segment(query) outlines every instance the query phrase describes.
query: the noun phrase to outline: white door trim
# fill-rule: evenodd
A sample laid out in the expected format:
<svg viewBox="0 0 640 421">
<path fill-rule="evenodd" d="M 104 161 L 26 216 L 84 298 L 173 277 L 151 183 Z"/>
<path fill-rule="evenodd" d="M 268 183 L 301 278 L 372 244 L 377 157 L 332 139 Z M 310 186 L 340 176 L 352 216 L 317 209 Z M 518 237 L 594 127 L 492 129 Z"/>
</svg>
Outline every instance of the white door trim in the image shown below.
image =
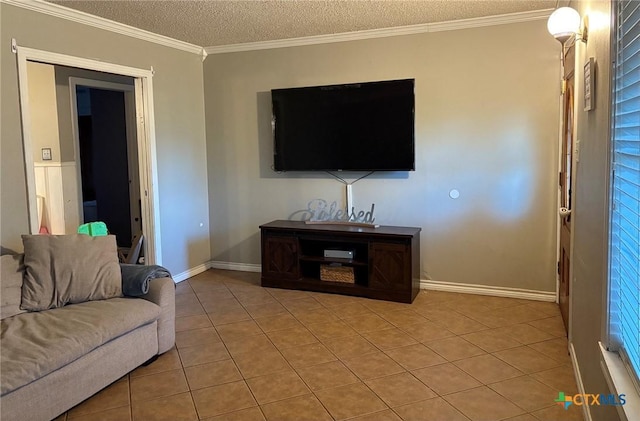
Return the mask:
<svg viewBox="0 0 640 421">
<path fill-rule="evenodd" d="M 32 234 L 37 234 L 39 230 L 38 224 L 35 185 L 34 163 L 32 154 L 31 121 L 29 110 L 27 75 L 27 61 L 35 61 L 55 65 L 61 65 L 117 74 L 136 78 L 134 82 L 136 99 L 137 135 L 139 152 L 141 192 L 143 207 L 143 229 L 146 237 L 145 241 L 147 264 L 162 264 L 159 204 L 158 196 L 155 190 L 157 183 L 157 160 L 155 139 L 152 80 L 154 71 L 125 66 L 24 47 L 17 46 L 18 74 L 21 115 L 23 131 L 23 141 L 30 229 Z"/>
</svg>

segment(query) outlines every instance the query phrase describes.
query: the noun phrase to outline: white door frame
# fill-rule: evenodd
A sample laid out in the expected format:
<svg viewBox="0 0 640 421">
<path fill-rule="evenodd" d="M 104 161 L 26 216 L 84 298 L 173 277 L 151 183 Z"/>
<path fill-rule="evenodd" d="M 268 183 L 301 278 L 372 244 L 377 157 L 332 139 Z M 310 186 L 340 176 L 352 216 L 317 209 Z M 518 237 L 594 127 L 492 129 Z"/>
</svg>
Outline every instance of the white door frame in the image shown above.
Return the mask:
<svg viewBox="0 0 640 421">
<path fill-rule="evenodd" d="M 145 253 L 147 264 L 162 264 L 159 201 L 156 188 L 158 184 L 153 101 L 153 71 L 125 66 L 24 47 L 17 46 L 18 76 L 23 137 L 24 154 L 30 229 L 32 234 L 37 234 L 39 230 L 38 224 L 34 166 L 31 135 L 31 121 L 29 107 L 27 61 L 35 61 L 48 64 L 66 66 L 117 74 L 134 78 L 135 99 L 140 176 L 143 228 L 145 235 Z"/>
<path fill-rule="evenodd" d="M 83 213 L 82 186 L 80 151 L 80 147 L 77 104 L 77 94 L 76 90 L 77 86 L 85 86 L 91 88 L 121 92 L 124 94 L 124 104 L 126 124 L 127 155 L 129 174 L 133 170 L 138 175 L 130 180 L 129 188 L 130 194 L 130 205 L 132 233 L 133 236 L 137 235 L 140 230 L 139 223 L 133 223 L 133 217 L 138 214 L 138 202 L 141 198 L 139 181 L 140 177 L 140 168 L 137 157 L 139 153 L 138 148 L 138 144 L 135 134 L 136 121 L 135 114 L 135 92 L 134 85 L 130 85 L 99 80 L 75 77 L 69 77 L 69 84 L 71 103 L 72 130 L 74 139 L 74 148 L 76 160 L 77 176 L 79 197 L 82 199 L 79 202 L 79 210 L 80 222 L 84 223 Z"/>
</svg>

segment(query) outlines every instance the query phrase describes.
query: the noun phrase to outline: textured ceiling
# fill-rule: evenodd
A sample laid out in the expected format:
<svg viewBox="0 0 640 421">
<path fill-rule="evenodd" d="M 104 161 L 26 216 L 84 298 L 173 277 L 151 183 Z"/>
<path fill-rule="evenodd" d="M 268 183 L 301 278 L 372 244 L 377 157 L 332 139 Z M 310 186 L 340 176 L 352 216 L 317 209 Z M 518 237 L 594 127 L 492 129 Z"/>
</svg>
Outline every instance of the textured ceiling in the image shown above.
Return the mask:
<svg viewBox="0 0 640 421">
<path fill-rule="evenodd" d="M 255 0 L 235 1 L 202 1 L 186 0 L 182 1 L 112 0 L 52 0 L 58 4 L 203 47 L 339 33 L 429 23 L 553 8 L 557 6 L 558 0 L 437 0 L 403 1 L 397 0 L 375 1 L 352 0 L 314 1 L 259 1 Z"/>
</svg>

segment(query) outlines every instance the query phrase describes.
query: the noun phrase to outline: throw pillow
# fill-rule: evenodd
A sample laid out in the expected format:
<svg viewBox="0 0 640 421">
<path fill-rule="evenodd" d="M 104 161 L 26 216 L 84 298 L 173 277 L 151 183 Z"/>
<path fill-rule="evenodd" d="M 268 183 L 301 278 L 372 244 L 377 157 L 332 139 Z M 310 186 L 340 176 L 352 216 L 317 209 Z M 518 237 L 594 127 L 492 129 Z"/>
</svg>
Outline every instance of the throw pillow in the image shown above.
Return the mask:
<svg viewBox="0 0 640 421">
<path fill-rule="evenodd" d="M 117 247 L 114 235 L 95 237 L 84 235 L 23 235 L 25 274 L 22 289 L 22 310 L 37 311 L 60 307 L 69 304 L 105 299 L 122 296 L 122 278 L 117 256 Z"/>
<path fill-rule="evenodd" d="M 0 257 L 0 319 L 4 319 L 24 312 L 25 311 L 20 309 L 24 267 L 23 264 L 23 255 L 4 255 Z"/>
</svg>

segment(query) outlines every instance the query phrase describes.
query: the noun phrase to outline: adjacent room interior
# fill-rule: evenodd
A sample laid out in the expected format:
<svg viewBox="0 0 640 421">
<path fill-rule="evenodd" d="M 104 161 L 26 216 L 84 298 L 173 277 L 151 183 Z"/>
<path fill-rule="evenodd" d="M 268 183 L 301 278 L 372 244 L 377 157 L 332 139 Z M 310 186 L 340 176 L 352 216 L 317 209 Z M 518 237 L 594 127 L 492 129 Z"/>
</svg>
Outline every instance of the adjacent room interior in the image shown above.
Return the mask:
<svg viewBox="0 0 640 421">
<path fill-rule="evenodd" d="M 33 420 L 470 420 L 633 420 L 640 412 L 637 378 L 640 361 L 638 200 L 640 107 L 638 31 L 640 7 L 636 1 L 434 2 L 117 2 L 0 0 L 1 70 L 1 214 L 3 342 L 18 344 L 42 333 L 20 330 L 14 320 L 40 317 L 61 331 L 68 322 L 83 346 L 69 353 L 50 346 L 14 357 L 48 361 L 27 377 L 3 356 L 2 377 L 2 419 L 16 419 L 33 399 Z M 169 270 L 150 274 L 132 294 L 114 250 L 123 262 Z M 105 339 L 95 342 L 79 316 L 56 318 L 64 308 L 78 313 L 97 302 L 106 316 L 87 319 Z M 382 138 L 380 148 L 349 140 L 354 133 L 334 131 L 356 120 L 372 129 L 366 138 Z M 82 224 L 103 221 L 113 236 L 68 241 Z M 28 251 L 45 249 L 37 236 L 73 270 L 71 276 L 39 254 L 38 267 Z M 554 20 L 567 5 L 574 29 L 554 31 Z M 79 292 L 70 287 L 79 274 L 97 281 L 96 288 Z M 51 291 L 40 285 L 36 272 L 57 282 Z M 82 379 L 58 400 L 59 390 L 76 376 Z M 80 264 L 84 254 L 107 272 Z M 379 82 L 393 87 L 357 94 Z M 304 146 L 282 144 L 303 137 Z"/>
</svg>

